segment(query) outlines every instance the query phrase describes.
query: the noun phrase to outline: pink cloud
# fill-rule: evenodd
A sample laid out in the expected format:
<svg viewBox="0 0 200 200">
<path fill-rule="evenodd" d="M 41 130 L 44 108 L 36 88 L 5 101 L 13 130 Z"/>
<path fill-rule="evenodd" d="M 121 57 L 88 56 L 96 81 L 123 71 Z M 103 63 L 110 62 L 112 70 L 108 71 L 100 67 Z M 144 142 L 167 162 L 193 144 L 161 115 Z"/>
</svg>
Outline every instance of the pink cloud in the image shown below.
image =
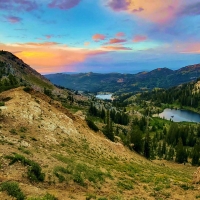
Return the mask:
<svg viewBox="0 0 200 200">
<path fill-rule="evenodd" d="M 114 51 L 127 50 L 132 50 L 132 49 L 128 47 L 118 46 L 104 46 L 101 48 L 108 50 Z"/>
<path fill-rule="evenodd" d="M 154 0 L 153 3 L 149 0 L 107 0 L 108 4 L 107 5 L 113 10 L 117 12 L 122 11 L 127 12 L 138 17 L 142 18 L 147 21 L 150 21 L 161 24 L 166 23 L 172 20 L 177 17 L 177 14 L 179 10 L 181 10 L 182 5 L 184 5 L 184 1 L 182 0 L 166 0 L 168 1 L 160 0 Z"/>
<path fill-rule="evenodd" d="M 138 43 L 138 42 L 142 42 L 146 40 L 147 40 L 147 36 L 140 35 L 136 35 L 133 39 L 133 42 Z"/>
<path fill-rule="evenodd" d="M 47 35 L 45 36 L 47 39 L 51 39 L 52 37 L 52 35 Z"/>
<path fill-rule="evenodd" d="M 104 40 L 106 38 L 105 35 L 101 34 L 98 34 L 98 33 L 94 35 L 93 34 L 92 39 L 97 42 L 101 40 Z"/>
<path fill-rule="evenodd" d="M 6 19 L 7 21 L 13 24 L 18 23 L 22 20 L 21 18 L 14 16 L 7 16 Z"/>
<path fill-rule="evenodd" d="M 110 39 L 110 41 L 106 44 L 113 44 L 126 42 L 128 40 L 122 39 L 112 38 L 114 39 Z"/>
<path fill-rule="evenodd" d="M 0 10 L 10 10 L 8 11 L 12 10 L 21 11 L 21 10 L 26 11 L 30 11 L 38 9 L 38 5 L 35 1 L 31 0 L 0 0 Z"/>
<path fill-rule="evenodd" d="M 64 10 L 70 9 L 78 5 L 81 1 L 82 0 L 52 0 L 50 4 L 49 2 L 48 6 L 51 8 L 58 8 Z"/>
<path fill-rule="evenodd" d="M 124 37 L 126 35 L 122 32 L 118 32 L 116 35 L 116 37 Z"/>
<path fill-rule="evenodd" d="M 99 50 L 90 50 L 86 49 L 72 48 L 62 45 L 57 45 L 57 43 L 38 43 L 30 42 L 28 43 L 20 43 L 9 45 L 11 44 L 4 44 L 0 43 L 0 49 L 1 49 L 12 52 L 26 63 L 32 67 L 36 70 L 41 73 L 49 73 L 69 71 L 75 71 L 75 70 L 74 66 L 79 63 L 83 63 L 85 61 L 89 58 L 103 54 L 109 53 L 107 51 Z"/>
<path fill-rule="evenodd" d="M 45 46 L 43 47 L 48 46 L 55 46 L 60 44 L 61 43 L 53 42 L 44 42 L 38 43 L 32 42 L 29 42 L 25 43 L 15 43 L 18 45 L 23 46 L 27 46 L 38 47 L 41 46 L 39 47 Z"/>
</svg>

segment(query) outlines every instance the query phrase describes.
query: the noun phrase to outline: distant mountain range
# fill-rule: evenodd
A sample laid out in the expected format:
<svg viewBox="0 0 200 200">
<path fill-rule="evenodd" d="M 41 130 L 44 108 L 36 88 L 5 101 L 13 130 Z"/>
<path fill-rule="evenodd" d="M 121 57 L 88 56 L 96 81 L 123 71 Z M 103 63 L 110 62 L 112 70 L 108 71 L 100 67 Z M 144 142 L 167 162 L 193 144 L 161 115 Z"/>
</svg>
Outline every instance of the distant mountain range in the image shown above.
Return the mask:
<svg viewBox="0 0 200 200">
<path fill-rule="evenodd" d="M 118 93 L 137 92 L 146 90 L 150 90 L 156 87 L 161 88 L 167 88 L 195 80 L 200 76 L 200 64 L 193 65 L 187 66 L 177 70 L 171 70 L 167 68 L 158 68 L 149 72 L 142 72 L 135 74 L 107 73 L 109 74 L 92 73 L 66 74 L 61 73 L 45 75 L 45 77 L 55 84 L 58 85 L 75 90 L 87 91 L 92 92 L 114 92 Z"/>
</svg>

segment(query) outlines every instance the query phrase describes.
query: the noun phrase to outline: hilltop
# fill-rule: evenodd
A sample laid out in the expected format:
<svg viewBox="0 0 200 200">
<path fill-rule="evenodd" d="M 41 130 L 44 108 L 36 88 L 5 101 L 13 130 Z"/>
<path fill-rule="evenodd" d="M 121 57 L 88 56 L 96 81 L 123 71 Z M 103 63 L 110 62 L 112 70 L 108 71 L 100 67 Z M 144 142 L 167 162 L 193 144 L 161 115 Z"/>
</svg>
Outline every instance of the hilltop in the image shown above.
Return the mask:
<svg viewBox="0 0 200 200">
<path fill-rule="evenodd" d="M 160 68 L 153 70 L 149 72 L 143 72 L 136 74 L 125 74 L 115 73 L 103 74 L 95 73 L 89 72 L 91 73 L 69 74 L 61 74 L 63 73 L 45 75 L 46 79 L 47 78 L 55 84 L 72 89 L 77 90 L 93 92 L 106 92 L 121 93 L 119 94 L 130 92 L 138 92 L 151 90 L 156 87 L 161 88 L 167 88 L 191 81 L 195 79 L 200 76 L 200 64 L 184 67 L 178 70 L 171 70 L 167 68 Z"/>
</svg>

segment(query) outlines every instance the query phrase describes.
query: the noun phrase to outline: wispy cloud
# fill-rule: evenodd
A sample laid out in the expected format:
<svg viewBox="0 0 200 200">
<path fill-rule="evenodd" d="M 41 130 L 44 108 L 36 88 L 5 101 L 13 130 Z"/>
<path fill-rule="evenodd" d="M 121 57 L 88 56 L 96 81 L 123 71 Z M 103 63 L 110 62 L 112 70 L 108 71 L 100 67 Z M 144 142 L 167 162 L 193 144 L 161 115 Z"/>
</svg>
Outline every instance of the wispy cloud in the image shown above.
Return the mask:
<svg viewBox="0 0 200 200">
<path fill-rule="evenodd" d="M 37 47 L 41 47 L 44 46 L 42 47 L 55 46 L 60 45 L 60 43 L 54 42 L 44 42 L 38 43 L 32 42 L 29 42 L 25 43 L 16 43 L 16 45 L 23 46 L 28 46 Z"/>
<path fill-rule="evenodd" d="M 5 19 L 10 23 L 15 24 L 20 22 L 23 20 L 21 18 L 14 16 L 6 16 Z"/>
<path fill-rule="evenodd" d="M 78 5 L 81 1 L 82 0 L 53 0 L 47 5 L 51 8 L 56 8 L 64 10 L 70 9 Z"/>
<path fill-rule="evenodd" d="M 109 1 L 108 5 L 114 10 L 116 11 L 127 10 L 130 5 L 130 1 L 122 0 L 112 0 L 110 1 Z"/>
<path fill-rule="evenodd" d="M 38 5 L 35 0 L 0 0 L 0 10 L 7 10 L 11 11 L 9 10 L 22 11 L 30 11 L 38 9 L 39 6 Z"/>
<path fill-rule="evenodd" d="M 118 46 L 102 46 L 103 49 L 108 50 L 115 51 L 128 50 L 132 50 L 132 49 L 128 47 Z"/>
<path fill-rule="evenodd" d="M 85 41 L 84 46 L 89 46 L 90 44 L 90 42 L 86 42 Z"/>
<path fill-rule="evenodd" d="M 97 42 L 105 39 L 107 37 L 105 35 L 97 33 L 98 34 L 93 35 L 92 38 L 93 40 Z"/>
<path fill-rule="evenodd" d="M 114 44 L 119 43 L 123 43 L 127 41 L 128 40 L 124 39 L 113 38 L 112 40 L 111 38 L 107 44 Z"/>
<path fill-rule="evenodd" d="M 69 47 L 60 45 L 57 43 L 49 43 L 51 42 L 39 43 L 30 42 L 28 43 L 18 43 L 10 45 L 11 44 L 8 45 L 0 43 L 0 49 L 1 49 L 13 52 L 21 59 L 39 72 L 42 73 L 64 72 L 67 71 L 74 71 L 74 65 L 78 63 L 82 63 L 88 59 L 86 58 L 93 57 L 107 53 L 107 51 L 100 50 L 90 50 L 86 49 L 74 48 Z"/>
<path fill-rule="evenodd" d="M 200 15 L 200 2 L 194 2 L 196 3 L 191 3 L 188 5 L 184 5 L 180 11 L 179 14 L 182 15 Z"/>
<path fill-rule="evenodd" d="M 171 20 L 176 17 L 177 12 L 180 8 L 181 0 L 166 0 L 168 1 L 160 0 L 154 0 L 153 2 L 148 0 L 107 0 L 107 5 L 113 10 L 117 12 L 120 11 L 125 11 L 131 14 L 135 15 L 148 21 L 150 21 L 162 24 L 163 23 L 169 22 Z"/>
<path fill-rule="evenodd" d="M 141 35 L 136 35 L 135 37 L 134 35 L 133 42 L 135 42 L 136 43 L 145 41 L 146 39 L 147 41 L 147 36 Z"/>
<path fill-rule="evenodd" d="M 116 37 L 124 37 L 125 35 L 125 33 L 123 32 L 118 32 L 116 35 Z"/>
<path fill-rule="evenodd" d="M 45 35 L 46 39 L 51 39 L 53 36 L 54 35 Z"/>
</svg>

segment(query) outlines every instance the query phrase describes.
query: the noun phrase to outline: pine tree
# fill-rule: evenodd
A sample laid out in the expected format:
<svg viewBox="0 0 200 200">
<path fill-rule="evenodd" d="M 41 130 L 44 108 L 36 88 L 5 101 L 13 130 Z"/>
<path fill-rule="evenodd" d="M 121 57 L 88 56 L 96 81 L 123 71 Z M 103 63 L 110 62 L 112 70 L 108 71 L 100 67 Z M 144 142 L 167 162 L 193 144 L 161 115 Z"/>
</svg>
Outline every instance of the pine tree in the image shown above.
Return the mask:
<svg viewBox="0 0 200 200">
<path fill-rule="evenodd" d="M 148 131 L 146 134 L 146 135 L 144 143 L 144 155 L 148 160 L 150 158 L 151 152 L 151 141 L 150 136 Z"/>
<path fill-rule="evenodd" d="M 111 111 L 107 110 L 106 117 L 106 124 L 105 135 L 112 141 L 114 141 L 114 137 L 113 128 L 112 121 L 110 117 L 110 112 Z"/>
<path fill-rule="evenodd" d="M 173 160 L 174 154 L 174 150 L 172 146 L 171 146 L 168 152 L 167 156 L 167 160 Z"/>
<path fill-rule="evenodd" d="M 161 143 L 159 143 L 158 148 L 158 149 L 157 153 L 159 158 L 160 160 L 163 156 L 162 150 Z"/>
<path fill-rule="evenodd" d="M 166 141 L 164 139 L 162 146 L 162 154 L 166 154 Z"/>
<path fill-rule="evenodd" d="M 132 126 L 132 129 L 130 135 L 130 142 L 133 146 L 133 148 L 136 152 L 140 153 L 142 150 L 142 132 L 139 128 L 138 126 Z"/>
<path fill-rule="evenodd" d="M 192 165 L 198 165 L 199 164 L 200 152 L 200 147 L 198 143 L 196 143 L 193 149 L 192 160 Z"/>
<path fill-rule="evenodd" d="M 185 163 L 187 160 L 187 152 L 183 145 L 182 140 L 183 139 L 179 138 L 178 143 L 176 149 L 176 157 L 175 161 L 179 163 Z"/>
</svg>

